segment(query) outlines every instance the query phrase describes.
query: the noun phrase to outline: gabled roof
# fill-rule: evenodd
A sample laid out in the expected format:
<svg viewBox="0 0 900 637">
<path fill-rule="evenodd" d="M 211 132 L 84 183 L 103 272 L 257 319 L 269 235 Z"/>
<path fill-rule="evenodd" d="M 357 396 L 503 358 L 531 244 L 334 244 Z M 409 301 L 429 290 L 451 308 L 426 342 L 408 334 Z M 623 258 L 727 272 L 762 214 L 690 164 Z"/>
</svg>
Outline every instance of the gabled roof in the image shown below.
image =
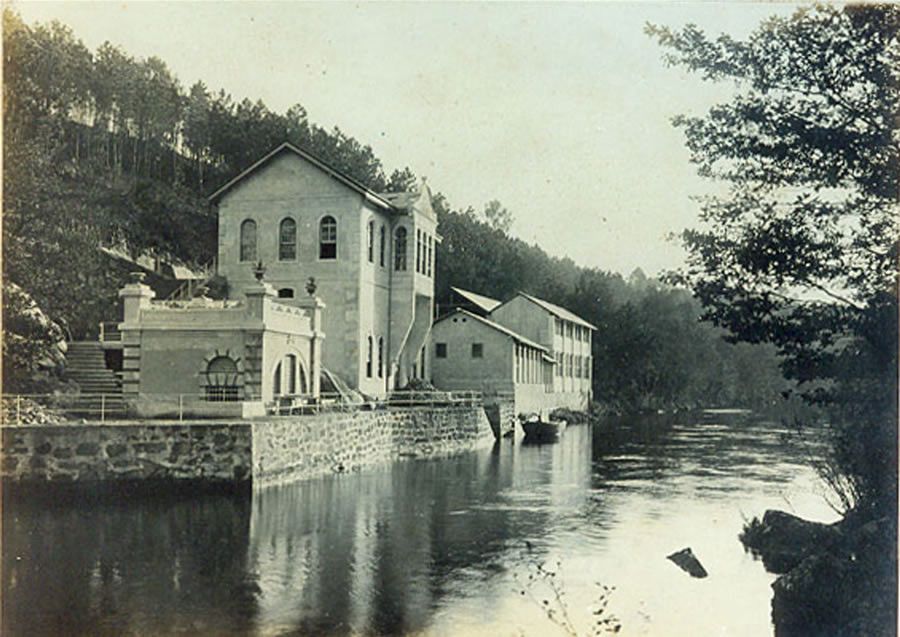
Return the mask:
<svg viewBox="0 0 900 637">
<path fill-rule="evenodd" d="M 498 300 L 456 287 L 451 286 L 451 290 L 458 294 L 473 304 L 489 313 L 502 303 Z"/>
<path fill-rule="evenodd" d="M 548 349 L 541 345 L 532 341 L 508 328 L 464 309 L 458 308 L 456 310 L 439 318 L 434 322 L 435 324 L 446 321 L 448 319 L 460 314 L 464 315 L 477 321 L 512 338 L 517 342 L 546 353 Z"/>
<path fill-rule="evenodd" d="M 353 178 L 332 167 L 309 153 L 287 142 L 284 142 L 209 196 L 207 200 L 214 202 L 219 199 L 240 182 L 267 164 L 276 157 L 285 152 L 291 152 L 309 162 L 330 176 L 361 195 L 369 202 L 383 209 L 393 211 L 397 209 L 382 196 L 372 191 Z"/>
<path fill-rule="evenodd" d="M 585 327 L 592 330 L 596 330 L 596 327 L 570 311 L 557 305 L 536 297 L 530 295 L 520 291 L 517 295 L 526 299 L 537 305 L 548 312 L 559 318 Z M 509 302 L 507 300 L 504 305 Z"/>
</svg>

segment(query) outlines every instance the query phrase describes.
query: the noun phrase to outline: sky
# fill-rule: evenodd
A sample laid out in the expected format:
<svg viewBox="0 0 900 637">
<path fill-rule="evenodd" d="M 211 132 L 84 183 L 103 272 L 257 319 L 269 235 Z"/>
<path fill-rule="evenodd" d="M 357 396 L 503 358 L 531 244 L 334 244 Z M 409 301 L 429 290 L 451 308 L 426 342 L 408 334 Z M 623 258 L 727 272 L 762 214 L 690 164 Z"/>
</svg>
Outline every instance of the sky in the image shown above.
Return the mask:
<svg viewBox="0 0 900 637">
<path fill-rule="evenodd" d="M 387 171 L 408 166 L 456 208 L 471 206 L 480 212 L 489 200 L 498 200 L 513 213 L 512 234 L 581 265 L 627 274 L 639 267 L 650 276 L 684 263 L 684 252 L 669 235 L 697 224 L 697 205 L 690 197 L 723 188 L 698 177 L 685 148 L 683 133 L 670 124 L 676 114 L 702 115 L 710 106 L 728 99 L 732 87 L 707 83 L 681 69 L 665 67 L 660 46 L 643 32 L 646 22 L 677 28 L 692 22 L 712 34 L 748 35 L 766 16 L 790 14 L 797 6 L 788 3 L 702 2 L 481 3 L 145 2 L 13 2 L 8 2 L 27 22 L 60 20 L 93 50 L 107 40 L 136 57 L 160 56 L 186 88 L 199 79 L 216 92 L 222 88 L 236 99 L 260 99 L 278 113 L 299 102 L 312 122 L 328 128 L 335 126 L 373 149 Z"/>
</svg>

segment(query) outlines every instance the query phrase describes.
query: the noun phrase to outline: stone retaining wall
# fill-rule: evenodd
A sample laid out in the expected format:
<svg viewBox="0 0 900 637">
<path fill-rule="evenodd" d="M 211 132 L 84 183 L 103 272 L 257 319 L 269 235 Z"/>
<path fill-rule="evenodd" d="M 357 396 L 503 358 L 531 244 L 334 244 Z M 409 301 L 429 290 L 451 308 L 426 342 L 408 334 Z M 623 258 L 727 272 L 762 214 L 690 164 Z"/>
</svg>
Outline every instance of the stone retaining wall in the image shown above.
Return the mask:
<svg viewBox="0 0 900 637">
<path fill-rule="evenodd" d="M 21 483 L 115 482 L 161 480 L 199 480 L 209 482 L 247 483 L 252 480 L 255 487 L 343 472 L 406 457 L 437 457 L 490 445 L 495 438 L 481 406 L 433 408 L 423 407 L 290 417 L 232 423 L 149 424 L 143 423 L 3 427 L 0 474 L 4 480 Z"/>
<path fill-rule="evenodd" d="M 2 477 L 17 482 L 75 482 L 141 480 L 200 480 L 216 482 L 243 482 L 251 479 L 251 424 L 154 424 L 80 425 L 8 427 L 2 428 Z"/>
<path fill-rule="evenodd" d="M 517 422 L 515 404 L 513 400 L 498 400 L 491 404 L 486 404 L 484 410 L 494 432 L 496 438 L 515 436 Z"/>
<path fill-rule="evenodd" d="M 253 465 L 254 487 L 310 478 L 334 472 L 341 473 L 406 457 L 426 458 L 442 456 L 491 445 L 494 439 L 493 432 L 481 406 L 391 409 L 366 412 L 325 414 L 291 418 L 287 417 L 267 422 L 255 423 L 253 433 Z"/>
</svg>

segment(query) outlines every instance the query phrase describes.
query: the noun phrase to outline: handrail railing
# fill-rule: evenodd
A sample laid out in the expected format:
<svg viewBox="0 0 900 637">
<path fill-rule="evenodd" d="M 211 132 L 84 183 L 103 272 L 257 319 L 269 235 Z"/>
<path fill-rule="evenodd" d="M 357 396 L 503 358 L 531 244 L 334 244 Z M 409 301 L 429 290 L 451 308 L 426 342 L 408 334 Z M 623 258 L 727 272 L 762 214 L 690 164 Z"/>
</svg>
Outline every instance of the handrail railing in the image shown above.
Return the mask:
<svg viewBox="0 0 900 637">
<path fill-rule="evenodd" d="M 0 394 L 0 425 L 62 424 L 75 422 L 105 422 L 113 420 L 176 420 L 214 418 L 242 418 L 243 400 L 236 394 L 185 393 L 181 394 L 141 394 L 126 397 L 121 393 L 60 393 L 56 394 Z M 340 393 L 323 393 L 317 397 L 307 394 L 282 395 L 264 405 L 266 416 L 291 416 L 338 412 L 346 413 L 401 408 L 436 408 L 481 405 L 485 402 L 480 391 L 396 391 L 381 399 L 367 399 L 354 402 L 345 401 Z"/>
</svg>

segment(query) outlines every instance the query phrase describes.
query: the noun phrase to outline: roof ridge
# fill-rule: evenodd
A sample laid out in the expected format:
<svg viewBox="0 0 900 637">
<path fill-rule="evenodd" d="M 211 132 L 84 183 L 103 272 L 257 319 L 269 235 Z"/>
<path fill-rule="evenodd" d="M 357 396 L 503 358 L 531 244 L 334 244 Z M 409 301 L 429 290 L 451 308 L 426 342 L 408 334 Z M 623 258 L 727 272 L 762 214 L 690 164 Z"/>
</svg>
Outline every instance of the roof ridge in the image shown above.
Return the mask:
<svg viewBox="0 0 900 637">
<path fill-rule="evenodd" d="M 308 151 L 288 141 L 284 141 L 207 197 L 208 201 L 214 201 L 224 195 L 241 181 L 261 167 L 284 150 L 289 150 L 304 159 L 308 161 L 321 170 L 372 201 L 387 209 L 396 209 L 392 203 L 383 198 L 380 194 L 369 188 L 353 177 L 336 168 Z"/>
<path fill-rule="evenodd" d="M 442 322 L 454 314 L 461 313 L 473 318 L 481 322 L 487 326 L 495 329 L 531 347 L 548 353 L 549 349 L 541 345 L 505 326 L 489 319 L 478 315 L 462 308 L 457 308 L 452 312 L 447 314 L 437 319 L 434 323 Z"/>
</svg>

